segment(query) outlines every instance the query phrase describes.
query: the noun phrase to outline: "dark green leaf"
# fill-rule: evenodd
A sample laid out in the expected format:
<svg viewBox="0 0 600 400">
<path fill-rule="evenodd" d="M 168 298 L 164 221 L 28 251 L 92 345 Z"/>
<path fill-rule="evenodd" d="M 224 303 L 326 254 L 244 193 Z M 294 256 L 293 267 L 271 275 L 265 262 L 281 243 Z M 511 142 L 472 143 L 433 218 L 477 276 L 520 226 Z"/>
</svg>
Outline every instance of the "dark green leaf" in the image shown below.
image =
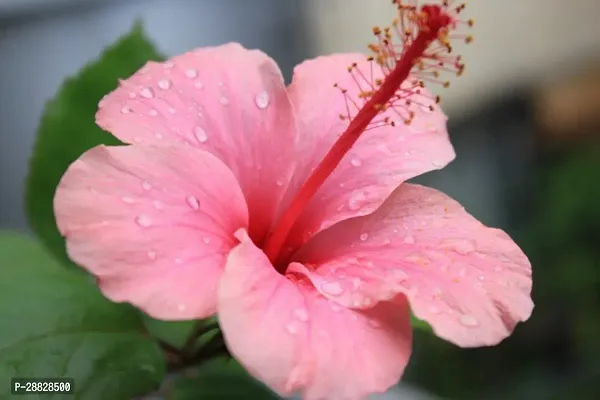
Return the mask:
<svg viewBox="0 0 600 400">
<path fill-rule="evenodd" d="M 233 360 L 229 359 L 217 359 L 202 365 L 198 370 L 193 373 L 194 377 L 180 378 L 173 382 L 170 388 L 168 399 L 173 400 L 250 399 L 255 400 L 272 400 L 280 398 L 264 386 L 264 385 L 248 375 L 240 365 Z"/>
<path fill-rule="evenodd" d="M 8 397 L 10 377 L 71 377 L 75 379 L 76 399 L 123 400 L 151 391 L 160 384 L 164 373 L 164 361 L 160 349 L 144 332 L 143 324 L 137 312 L 129 306 L 111 303 L 102 296 L 96 287 L 87 277 L 65 269 L 52 258 L 41 246 L 29 239 L 19 235 L 0 232 L 0 318 L 2 325 L 0 332 L 0 388 L 0 398 Z"/>
<path fill-rule="evenodd" d="M 426 322 L 422 320 L 418 319 L 411 313 L 411 324 L 413 328 L 413 329 L 424 332 L 433 333 L 431 326 Z"/>
<path fill-rule="evenodd" d="M 143 315 L 144 322 L 147 329 L 151 335 L 177 348 L 181 348 L 185 343 L 196 323 L 196 321 L 165 321 L 154 319 L 146 315 Z"/>
<path fill-rule="evenodd" d="M 87 150 L 99 144 L 118 144 L 118 140 L 95 125 L 95 115 L 98 103 L 103 96 L 116 88 L 119 78 L 127 78 L 149 60 L 160 60 L 160 56 L 145 36 L 141 26 L 137 23 L 132 31 L 106 50 L 97 60 L 83 68 L 76 76 L 66 80 L 54 98 L 47 104 L 39 126 L 37 139 L 31 161 L 26 191 L 26 209 L 32 228 L 39 236 L 44 244 L 56 255 L 63 259 L 67 260 L 63 239 L 57 231 L 53 211 L 53 197 L 60 178 L 71 163 Z"/>
</svg>

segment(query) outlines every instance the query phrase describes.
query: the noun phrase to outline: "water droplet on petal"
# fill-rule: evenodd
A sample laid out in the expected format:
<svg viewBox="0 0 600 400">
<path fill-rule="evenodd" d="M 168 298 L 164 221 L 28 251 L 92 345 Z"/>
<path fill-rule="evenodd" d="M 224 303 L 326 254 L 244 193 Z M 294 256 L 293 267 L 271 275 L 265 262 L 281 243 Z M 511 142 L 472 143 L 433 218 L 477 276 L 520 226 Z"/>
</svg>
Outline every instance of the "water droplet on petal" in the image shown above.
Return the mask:
<svg viewBox="0 0 600 400">
<path fill-rule="evenodd" d="M 321 290 L 327 294 L 333 296 L 338 296 L 342 294 L 344 290 L 340 284 L 336 282 L 326 282 L 321 285 Z"/>
<path fill-rule="evenodd" d="M 263 90 L 255 96 L 255 103 L 259 109 L 265 109 L 269 106 L 270 100 L 269 94 L 265 91 Z"/>
<path fill-rule="evenodd" d="M 152 203 L 155 209 L 156 208 L 158 210 L 163 210 L 164 208 L 164 203 L 158 200 L 153 200 Z"/>
<path fill-rule="evenodd" d="M 460 322 L 463 326 L 470 327 L 475 327 L 479 325 L 479 323 L 477 319 L 473 316 L 469 314 L 465 314 L 460 316 Z"/>
<path fill-rule="evenodd" d="M 297 319 L 303 322 L 304 322 L 308 321 L 309 317 L 308 312 L 306 309 L 301 308 L 294 310 L 294 314 Z"/>
<path fill-rule="evenodd" d="M 383 242 L 383 245 L 387 245 L 386 246 L 390 244 L 391 244 L 391 240 L 386 238 Z"/>
<path fill-rule="evenodd" d="M 150 109 L 147 114 L 150 116 L 156 116 L 158 115 L 158 111 L 155 109 Z"/>
<path fill-rule="evenodd" d="M 432 162 L 432 166 L 436 168 L 441 168 L 445 165 L 444 164 L 442 161 L 438 160 L 433 160 Z"/>
<path fill-rule="evenodd" d="M 124 196 L 121 198 L 123 202 L 128 204 L 132 204 L 136 201 L 132 198 L 127 196 Z"/>
<path fill-rule="evenodd" d="M 279 187 L 282 187 L 283 185 L 283 181 L 281 179 L 277 179 L 276 181 L 276 185 Z"/>
<path fill-rule="evenodd" d="M 497 266 L 494 268 L 495 273 L 496 272 L 502 272 L 503 269 L 501 268 L 503 267 Z"/>
<path fill-rule="evenodd" d="M 138 95 L 134 92 L 130 92 L 128 96 L 131 99 L 135 99 L 137 96 Z"/>
<path fill-rule="evenodd" d="M 433 315 L 437 315 L 441 313 L 441 311 L 438 307 L 434 306 L 430 306 L 428 309 L 429 313 Z"/>
<path fill-rule="evenodd" d="M 164 136 L 163 135 L 163 134 L 159 132 L 155 132 L 154 135 L 156 139 L 161 140 L 162 140 Z"/>
<path fill-rule="evenodd" d="M 151 260 L 155 260 L 156 258 L 156 252 L 153 251 L 149 251 L 147 254 L 148 258 Z"/>
<path fill-rule="evenodd" d="M 305 231 L 303 235 L 303 240 L 306 241 L 307 241 L 314 236 L 314 232 L 310 231 Z"/>
<path fill-rule="evenodd" d="M 196 126 L 194 129 L 194 134 L 199 143 L 204 143 L 209 139 L 205 130 L 199 126 Z"/>
<path fill-rule="evenodd" d="M 210 239 L 209 237 L 205 237 L 204 236 L 203 241 L 205 244 L 209 244 L 210 243 Z"/>
<path fill-rule="evenodd" d="M 152 186 L 148 181 L 143 181 L 142 184 L 142 188 L 145 190 L 149 190 L 153 187 Z"/>
<path fill-rule="evenodd" d="M 391 155 L 392 153 L 386 143 L 381 143 L 377 145 L 377 150 L 378 150 L 384 154 L 387 155 Z"/>
<path fill-rule="evenodd" d="M 164 90 L 167 90 L 171 88 L 171 82 L 169 79 L 165 78 L 158 81 L 158 87 Z"/>
<path fill-rule="evenodd" d="M 130 107 L 126 106 L 124 106 L 123 108 L 122 106 L 121 113 L 124 114 L 128 114 L 132 111 Z"/>
<path fill-rule="evenodd" d="M 333 312 L 337 312 L 341 311 L 341 307 L 336 303 L 331 301 L 330 306 Z"/>
<path fill-rule="evenodd" d="M 361 166 L 362 164 L 362 160 L 356 156 L 355 156 L 351 158 L 350 162 L 352 166 L 357 167 Z"/>
<path fill-rule="evenodd" d="M 149 99 L 154 97 L 154 90 L 150 87 L 146 87 L 142 89 L 141 88 L 140 95 L 143 97 Z"/>
<path fill-rule="evenodd" d="M 137 216 L 135 220 L 137 224 L 141 227 L 148 227 L 152 225 L 152 220 L 150 216 L 144 214 Z"/>
<path fill-rule="evenodd" d="M 174 261 L 175 264 L 179 264 L 177 265 L 183 264 L 184 260 L 181 258 L 175 258 Z"/>
<path fill-rule="evenodd" d="M 170 107 L 169 109 L 168 107 L 168 111 L 170 114 L 174 114 L 176 113 L 176 109 L 172 107 Z"/>
<path fill-rule="evenodd" d="M 195 211 L 199 209 L 200 205 L 199 200 L 194 196 L 191 195 L 186 198 L 186 201 L 190 208 L 191 208 Z"/>
<path fill-rule="evenodd" d="M 219 102 L 220 104 L 225 106 L 229 105 L 229 99 L 227 97 L 223 96 L 221 98 L 220 96 Z"/>
<path fill-rule="evenodd" d="M 362 206 L 366 199 L 366 197 L 364 193 L 360 190 L 356 190 L 354 191 L 353 191 L 348 202 L 348 206 L 350 210 L 357 210 Z"/>
<path fill-rule="evenodd" d="M 459 254 L 464 255 L 469 254 L 476 250 L 475 244 L 472 240 L 459 238 L 453 239 L 447 239 L 443 240 L 440 244 L 440 248 L 446 250 L 454 251 Z"/>
<path fill-rule="evenodd" d="M 362 241 L 366 241 L 368 239 L 369 235 L 368 233 L 362 233 L 360 236 L 360 240 Z"/>
<path fill-rule="evenodd" d="M 185 70 L 185 74 L 188 78 L 193 79 L 194 79 L 198 76 L 198 72 L 196 69 L 192 68 Z"/>
<path fill-rule="evenodd" d="M 198 81 L 194 83 L 195 88 L 199 89 L 203 89 L 204 87 L 203 83 L 199 81 Z"/>
<path fill-rule="evenodd" d="M 304 368 L 296 366 L 292 370 L 289 375 L 285 385 L 284 391 L 290 393 L 294 392 L 302 386 L 306 380 L 306 373 Z"/>
<path fill-rule="evenodd" d="M 403 243 L 404 242 L 406 244 L 413 244 L 415 243 L 415 239 L 412 235 L 408 234 L 404 237 Z"/>
<path fill-rule="evenodd" d="M 371 319 L 368 321 L 368 325 L 373 328 L 376 329 L 382 328 L 381 327 L 381 323 L 378 321 L 374 319 Z"/>
<path fill-rule="evenodd" d="M 390 272 L 390 274 L 394 280 L 399 281 L 403 281 L 407 279 L 408 279 L 408 274 L 404 271 L 400 269 L 392 269 Z"/>
<path fill-rule="evenodd" d="M 296 325 L 292 323 L 290 323 L 286 325 L 286 330 L 289 334 L 294 335 L 298 332 L 298 329 Z"/>
</svg>

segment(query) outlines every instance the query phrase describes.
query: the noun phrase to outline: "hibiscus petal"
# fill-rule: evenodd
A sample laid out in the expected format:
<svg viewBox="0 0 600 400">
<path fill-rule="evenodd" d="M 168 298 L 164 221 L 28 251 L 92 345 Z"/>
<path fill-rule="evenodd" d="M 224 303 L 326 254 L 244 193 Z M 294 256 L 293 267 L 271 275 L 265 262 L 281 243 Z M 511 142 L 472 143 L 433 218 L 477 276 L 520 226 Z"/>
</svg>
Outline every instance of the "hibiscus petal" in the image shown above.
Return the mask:
<svg viewBox="0 0 600 400">
<path fill-rule="evenodd" d="M 158 147 L 138 145 L 118 147 L 99 146 L 88 151 L 70 166 L 60 182 L 54 201 L 57 224 L 61 233 L 66 237 L 68 253 L 72 260 L 98 277 L 101 289 L 108 298 L 118 302 L 130 302 L 154 317 L 164 319 L 189 319 L 207 317 L 215 312 L 217 284 L 225 264 L 225 256 L 236 243 L 233 233 L 241 227 L 247 227 L 247 207 L 237 181 L 229 169 L 214 156 L 202 150 L 177 146 Z"/>
<path fill-rule="evenodd" d="M 277 205 L 288 183 L 293 169 L 292 154 L 296 138 L 295 119 L 281 74 L 275 62 L 261 51 L 247 50 L 235 43 L 223 46 L 204 48 L 175 57 L 164 63 L 151 62 L 127 80 L 121 82 L 120 87 L 102 101 L 96 117 L 98 125 L 126 143 L 164 144 L 169 143 L 187 144 L 214 153 L 234 172 L 246 197 L 251 216 L 250 229 L 253 239 L 262 236 L 270 225 Z"/>
<path fill-rule="evenodd" d="M 362 399 L 368 393 L 384 391 L 398 382 L 407 363 L 411 348 L 411 331 L 407 304 L 404 296 L 395 302 L 381 303 L 369 310 L 353 310 L 341 307 L 320 295 L 307 280 L 299 281 L 292 276 L 285 277 L 277 273 L 264 254 L 241 232 L 239 236 L 242 243 L 231 251 L 219 290 L 218 316 L 228 347 L 231 352 L 250 373 L 283 396 L 300 391 L 306 400 L 342 400 Z"/>
<path fill-rule="evenodd" d="M 306 274 L 322 294 L 346 306 L 359 308 L 368 307 L 402 293 L 406 295 L 416 316 L 430 324 L 437 335 L 461 346 L 495 345 L 511 333 L 517 322 L 528 320 L 534 307 L 530 295 L 532 287 L 531 267 L 527 258 L 507 234 L 499 230 L 486 227 L 470 215 L 455 201 L 438 191 L 417 185 L 404 184 L 372 215 L 344 221 L 323 232 L 308 243 L 294 259 L 307 267 L 300 268 L 297 263 L 289 270 Z"/>
<path fill-rule="evenodd" d="M 423 88 L 422 95 L 414 95 L 412 109 L 415 113 L 414 121 L 408 126 L 401 122 L 396 127 L 382 126 L 365 132 L 345 157 L 332 175 L 325 183 L 305 210 L 293 232 L 291 238 L 297 242 L 341 220 L 370 213 L 380 206 L 395 188 L 402 182 L 429 171 L 442 168 L 455 158 L 455 154 L 446 130 L 446 117 L 438 106 L 433 111 L 416 103 L 429 104 L 433 101 L 424 97 L 430 94 Z M 372 67 L 363 54 L 338 54 L 307 61 L 296 67 L 292 84 L 288 89 L 299 119 L 299 135 L 303 138 L 299 152 L 304 157 L 302 167 L 297 170 L 285 198 L 287 202 L 348 125 L 348 121 L 341 120 L 338 115 L 346 113 L 346 101 L 339 89 L 332 87 L 334 83 L 347 90 L 347 95 L 358 101 L 360 89 L 346 68 L 356 62 L 358 70 L 370 77 Z M 378 119 L 388 116 L 394 121 L 400 118 L 391 108 Z M 372 71 L 375 79 L 383 76 L 376 66 Z M 363 82 L 362 89 L 368 88 Z"/>
</svg>

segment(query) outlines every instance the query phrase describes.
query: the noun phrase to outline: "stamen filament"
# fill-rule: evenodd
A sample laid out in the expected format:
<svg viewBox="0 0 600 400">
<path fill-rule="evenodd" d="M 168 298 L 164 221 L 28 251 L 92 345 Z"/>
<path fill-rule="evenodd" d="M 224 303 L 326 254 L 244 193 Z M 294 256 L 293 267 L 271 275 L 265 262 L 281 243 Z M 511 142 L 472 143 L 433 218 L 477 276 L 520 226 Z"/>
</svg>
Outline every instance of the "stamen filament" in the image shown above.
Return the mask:
<svg viewBox="0 0 600 400">
<path fill-rule="evenodd" d="M 338 165 L 346 154 L 373 120 L 396 93 L 401 84 L 407 79 L 414 65 L 421 57 L 431 43 L 438 37 L 438 33 L 445 26 L 439 25 L 429 29 L 421 29 L 416 37 L 408 47 L 404 49 L 402 57 L 398 59 L 394 68 L 387 76 L 383 83 L 352 120 L 346 130 L 334 144 L 300 189 L 288 207 L 284 212 L 266 240 L 263 250 L 271 262 L 275 265 L 280 252 L 292 227 L 317 191 Z M 285 265 L 280 265 L 280 268 L 285 268 Z"/>
</svg>

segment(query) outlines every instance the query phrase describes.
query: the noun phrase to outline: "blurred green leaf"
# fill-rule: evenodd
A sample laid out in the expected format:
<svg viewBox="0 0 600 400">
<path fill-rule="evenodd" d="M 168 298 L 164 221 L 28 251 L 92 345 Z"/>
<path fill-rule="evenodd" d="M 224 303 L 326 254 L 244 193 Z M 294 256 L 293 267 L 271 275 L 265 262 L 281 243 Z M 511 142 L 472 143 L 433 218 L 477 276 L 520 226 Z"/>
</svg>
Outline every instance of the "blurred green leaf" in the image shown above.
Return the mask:
<svg viewBox="0 0 600 400">
<path fill-rule="evenodd" d="M 144 314 L 142 316 L 145 325 L 150 335 L 159 339 L 177 348 L 182 348 L 195 325 L 196 321 L 165 321 L 154 319 Z"/>
<path fill-rule="evenodd" d="M 171 400 L 190 400 L 235 399 L 271 400 L 280 398 L 261 383 L 252 378 L 238 363 L 231 359 L 217 359 L 203 365 L 196 370 L 191 377 L 181 378 L 172 383 L 168 399 Z"/>
<path fill-rule="evenodd" d="M 572 154 L 565 160 L 555 165 L 545 175 L 545 189 L 541 198 L 541 209 L 539 217 L 539 233 L 544 237 L 544 244 L 551 248 L 562 244 L 566 241 L 574 239 L 586 225 L 597 223 L 600 219 L 600 208 L 597 201 L 600 197 L 600 186 L 596 183 L 600 181 L 600 147 L 591 145 Z"/>
<path fill-rule="evenodd" d="M 411 324 L 413 328 L 413 329 L 424 332 L 433 333 L 433 331 L 430 325 L 426 322 L 417 318 L 411 313 Z"/>
<path fill-rule="evenodd" d="M 53 209 L 53 199 L 56 188 L 61 177 L 69 165 L 88 149 L 100 144 L 119 144 L 118 140 L 95 125 L 95 115 L 98 104 L 102 97 L 117 87 L 118 79 L 127 78 L 149 61 L 162 59 L 145 35 L 139 22 L 130 32 L 104 51 L 98 59 L 85 67 L 75 76 L 66 80 L 54 98 L 46 104 L 39 128 L 30 167 L 26 190 L 26 209 L 32 228 L 50 250 L 61 259 L 67 260 L 63 239 L 56 229 Z"/>
<path fill-rule="evenodd" d="M 134 396 L 149 392 L 158 386 L 162 380 L 165 367 L 162 354 L 157 344 L 144 334 L 144 328 L 138 313 L 129 306 L 108 302 L 85 276 L 65 269 L 57 262 L 37 243 L 21 235 L 0 232 L 0 318 L 2 325 L 0 334 L 0 398 L 9 397 L 9 383 L 11 377 L 74 377 L 75 398 L 106 400 L 130 399 Z"/>
</svg>

